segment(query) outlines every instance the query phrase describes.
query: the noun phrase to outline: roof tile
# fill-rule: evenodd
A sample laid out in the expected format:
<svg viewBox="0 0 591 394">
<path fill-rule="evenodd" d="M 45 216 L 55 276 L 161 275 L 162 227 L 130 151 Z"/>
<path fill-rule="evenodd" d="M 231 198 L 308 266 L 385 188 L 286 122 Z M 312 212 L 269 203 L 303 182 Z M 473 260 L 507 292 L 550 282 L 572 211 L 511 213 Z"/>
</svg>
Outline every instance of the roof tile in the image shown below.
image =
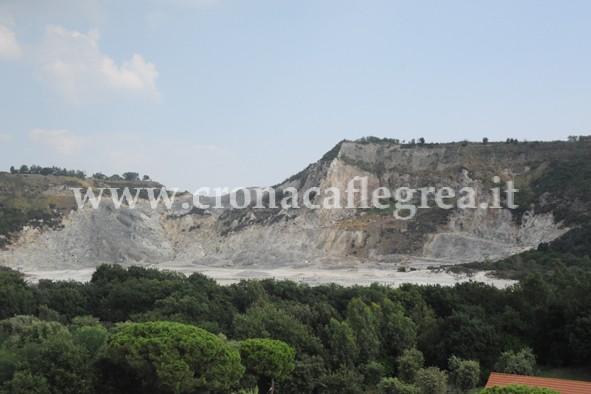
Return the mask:
<svg viewBox="0 0 591 394">
<path fill-rule="evenodd" d="M 562 394 L 591 394 L 591 382 L 586 382 L 570 380 L 550 378 L 527 376 L 510 374 L 506 374 L 493 372 L 490 375 L 487 383 L 485 387 L 487 388 L 495 386 L 499 386 L 501 387 L 513 384 L 524 385 L 531 387 L 543 387 L 556 390 Z"/>
</svg>

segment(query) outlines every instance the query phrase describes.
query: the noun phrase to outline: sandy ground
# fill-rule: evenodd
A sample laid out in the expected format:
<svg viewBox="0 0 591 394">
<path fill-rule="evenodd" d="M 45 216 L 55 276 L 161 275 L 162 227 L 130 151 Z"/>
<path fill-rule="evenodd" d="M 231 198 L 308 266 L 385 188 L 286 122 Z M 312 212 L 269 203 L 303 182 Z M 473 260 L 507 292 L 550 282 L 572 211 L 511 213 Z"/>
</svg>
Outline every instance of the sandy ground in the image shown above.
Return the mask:
<svg viewBox="0 0 591 394">
<path fill-rule="evenodd" d="M 199 272 L 212 278 L 222 285 L 236 283 L 243 279 L 258 279 L 273 278 L 277 280 L 287 280 L 314 285 L 333 283 L 345 286 L 361 285 L 368 286 L 373 283 L 377 283 L 388 286 L 397 287 L 405 283 L 409 283 L 425 285 L 431 284 L 450 285 L 471 280 L 490 284 L 502 288 L 515 283 L 515 281 L 487 277 L 484 271 L 470 276 L 466 275 L 456 275 L 441 271 L 437 272 L 428 269 L 424 266 L 409 272 L 398 272 L 398 266 L 382 267 L 321 267 L 316 266 L 292 268 L 244 267 L 220 267 L 202 266 L 190 264 L 174 264 L 170 263 L 157 266 L 161 269 L 167 269 L 180 272 L 187 275 L 195 272 Z M 26 279 L 32 282 L 37 282 L 41 279 L 62 280 L 73 280 L 82 282 L 89 281 L 95 269 L 81 269 L 79 270 L 25 271 Z"/>
</svg>

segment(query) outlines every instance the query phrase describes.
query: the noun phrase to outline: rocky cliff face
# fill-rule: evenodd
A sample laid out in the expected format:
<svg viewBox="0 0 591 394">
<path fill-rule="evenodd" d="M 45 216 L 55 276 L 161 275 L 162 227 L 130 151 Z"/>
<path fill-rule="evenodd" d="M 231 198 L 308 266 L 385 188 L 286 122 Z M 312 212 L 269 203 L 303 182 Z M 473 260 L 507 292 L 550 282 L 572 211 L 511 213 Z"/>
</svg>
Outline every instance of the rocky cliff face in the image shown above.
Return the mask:
<svg viewBox="0 0 591 394">
<path fill-rule="evenodd" d="M 115 209 L 109 197 L 104 197 L 99 209 L 73 209 L 69 188 L 56 177 L 43 190 L 48 199 L 61 201 L 64 208 L 60 226 L 27 225 L 10 237 L 11 241 L 0 252 L 0 264 L 27 269 L 75 269 L 95 266 L 101 263 L 159 264 L 173 261 L 180 264 L 284 266 L 288 265 L 374 262 L 395 263 L 424 259 L 446 262 L 461 262 L 500 258 L 557 238 L 576 223 L 575 215 L 588 213 L 587 202 L 578 199 L 576 191 L 552 190 L 543 180 L 556 175 L 554 169 L 566 165 L 589 165 L 591 148 L 590 142 L 570 142 L 503 144 L 446 144 L 411 146 L 385 142 L 365 143 L 343 141 L 319 161 L 276 187 L 279 199 L 292 186 L 302 191 L 317 186 L 321 192 L 313 194 L 312 202 L 321 204 L 329 186 L 343 191 L 337 198 L 343 207 L 347 205 L 346 187 L 354 177 L 366 177 L 369 195 L 379 187 L 439 188 L 450 187 L 456 190 L 466 187 L 475 189 L 477 206 L 492 203 L 491 188 L 499 186 L 492 181 L 493 176 L 500 176 L 502 183 L 512 179 L 521 191 L 516 195 L 519 209 L 436 208 L 418 209 L 415 217 L 407 221 L 394 218 L 395 200 L 381 199 L 387 209 L 307 209 L 258 208 L 233 209 L 226 203 L 223 209 L 192 209 L 192 195 L 178 195 L 171 210 L 161 206 L 152 210 L 148 201 L 141 200 L 135 209 Z M 2 206 L 4 210 L 22 190 L 34 177 L 17 184 L 4 173 L 0 184 L 4 184 Z M 420 197 L 417 193 L 412 203 L 421 205 Z M 361 204 L 361 195 L 356 193 L 355 204 Z M 457 197 L 447 201 L 457 203 Z"/>
</svg>

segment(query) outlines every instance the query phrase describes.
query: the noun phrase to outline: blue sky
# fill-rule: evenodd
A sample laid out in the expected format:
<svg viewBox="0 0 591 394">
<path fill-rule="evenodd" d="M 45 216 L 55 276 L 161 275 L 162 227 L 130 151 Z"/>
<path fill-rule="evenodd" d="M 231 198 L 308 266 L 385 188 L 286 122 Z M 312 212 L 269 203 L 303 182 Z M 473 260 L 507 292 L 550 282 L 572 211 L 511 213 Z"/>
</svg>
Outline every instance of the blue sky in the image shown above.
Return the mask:
<svg viewBox="0 0 591 394">
<path fill-rule="evenodd" d="M 503 140 L 509 137 L 530 140 L 566 139 L 568 135 L 591 134 L 591 1 L 426 1 L 146 0 L 140 1 L 58 0 L 0 0 L 0 170 L 22 164 L 53 165 L 109 174 L 135 170 L 173 187 L 194 190 L 202 186 L 246 186 L 275 184 L 304 168 L 344 138 L 353 139 L 368 135 L 405 139 L 424 137 L 428 141 Z"/>
</svg>

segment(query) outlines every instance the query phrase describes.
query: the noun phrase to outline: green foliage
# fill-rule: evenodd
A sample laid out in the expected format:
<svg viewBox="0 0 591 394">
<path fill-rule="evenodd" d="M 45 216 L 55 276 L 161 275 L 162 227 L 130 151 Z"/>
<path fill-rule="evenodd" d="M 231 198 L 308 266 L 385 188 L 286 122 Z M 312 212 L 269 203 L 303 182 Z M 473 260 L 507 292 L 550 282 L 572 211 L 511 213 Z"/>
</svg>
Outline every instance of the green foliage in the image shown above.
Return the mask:
<svg viewBox="0 0 591 394">
<path fill-rule="evenodd" d="M 403 307 L 398 303 L 394 303 L 387 297 L 382 300 L 381 307 L 381 340 L 383 344 L 382 349 L 385 358 L 392 358 L 392 361 L 406 350 L 415 347 L 417 343 L 417 329 L 415 324 L 410 318 L 406 316 Z"/>
<path fill-rule="evenodd" d="M 41 304 L 46 306 L 50 309 L 69 319 L 79 315 L 83 315 L 87 309 L 86 299 L 80 289 L 85 286 L 80 283 L 71 281 L 67 282 L 54 282 L 46 280 L 41 280 L 37 286 L 38 294 Z"/>
<path fill-rule="evenodd" d="M 7 391 L 13 394 L 50 394 L 51 390 L 50 386 L 46 378 L 42 375 L 33 375 L 30 371 L 26 370 L 27 371 L 21 371 L 15 372 L 11 379 L 4 384 Z"/>
<path fill-rule="evenodd" d="M 447 354 L 456 354 L 460 357 L 468 359 L 481 359 L 489 365 L 494 361 L 498 354 L 499 337 L 497 334 L 494 322 L 490 321 L 486 316 L 483 307 L 477 306 L 472 306 L 468 307 L 462 307 L 452 312 L 449 316 L 445 317 L 441 325 L 441 329 L 446 333 L 445 337 L 440 344 L 442 353 Z"/>
<path fill-rule="evenodd" d="M 51 337 L 65 336 L 69 337 L 69 331 L 61 324 L 57 322 L 39 320 L 38 318 L 31 316 L 17 316 L 0 321 L 0 337 L 4 338 L 3 342 L 5 346 L 20 347 L 30 343 L 41 343 Z"/>
<path fill-rule="evenodd" d="M 331 318 L 329 323 L 326 327 L 326 334 L 328 350 L 328 356 L 331 363 L 335 368 L 340 365 L 349 367 L 353 367 L 357 358 L 359 353 L 355 334 L 347 321 L 339 322 L 337 319 Z"/>
<path fill-rule="evenodd" d="M 69 325 L 69 330 L 74 331 L 80 328 L 87 327 L 94 327 L 101 326 L 100 320 L 98 318 L 88 315 L 83 315 L 74 317 Z"/>
<path fill-rule="evenodd" d="M 50 392 L 63 392 L 55 387 L 69 386 L 102 393 L 180 392 L 185 391 L 228 392 L 252 388 L 256 383 L 252 366 L 242 378 L 238 341 L 259 338 L 283 341 L 296 350 L 292 372 L 276 382 L 276 392 L 376 392 L 383 376 L 393 374 L 404 387 L 432 393 L 442 372 L 422 366 L 450 367 L 450 384 L 461 390 L 472 385 L 477 375 L 477 359 L 484 371 L 491 371 L 496 363 L 510 365 L 514 372 L 524 373 L 523 360 L 531 360 L 534 353 L 542 366 L 583 367 L 589 364 L 591 344 L 591 273 L 557 263 L 551 274 L 531 273 L 514 286 L 502 289 L 475 282 L 446 286 L 420 286 L 407 284 L 395 289 L 378 285 L 345 287 L 334 285 L 309 286 L 287 281 L 245 281 L 229 286 L 221 286 L 199 273 L 186 277 L 172 273 L 134 267 L 100 266 L 89 283 L 42 281 L 36 285 L 25 283 L 18 273 L 8 270 L 0 271 L 4 285 L 16 291 L 3 293 L 8 301 L 0 307 L 17 305 L 0 324 L 0 391 L 10 392 L 9 383 L 13 381 L 24 387 L 31 381 L 47 382 Z M 570 238 L 537 250 L 536 254 L 561 253 L 585 257 L 588 253 L 584 228 Z M 198 375 L 211 368 L 219 372 L 205 383 Z M 525 347 L 533 349 L 528 356 L 514 351 Z M 38 317 L 13 315 L 13 313 L 37 313 Z M 136 321 L 121 326 L 113 331 L 112 327 L 123 321 Z M 204 387 L 221 379 L 224 383 L 212 388 Z M 204 326 L 219 336 L 204 332 Z M 501 357 L 501 350 L 510 351 Z M 124 329 L 129 326 L 145 328 Z"/>
<path fill-rule="evenodd" d="M 39 228 L 47 225 L 55 229 L 60 221 L 59 215 L 51 211 L 48 207 L 40 208 L 26 208 L 12 207 L 0 202 L 0 248 L 8 244 L 12 237 L 14 232 L 20 231 L 25 226 L 29 226 L 35 228 Z"/>
<path fill-rule="evenodd" d="M 587 315 L 588 316 L 579 316 L 575 319 L 569 339 L 569 346 L 573 351 L 573 359 L 582 365 L 587 364 L 591 361 L 591 316 Z"/>
<path fill-rule="evenodd" d="M 16 173 L 23 174 L 37 174 L 47 176 L 47 175 L 64 176 L 74 177 L 76 178 L 85 179 L 86 175 L 84 171 L 78 170 L 71 170 L 54 166 L 50 167 L 44 167 L 37 165 L 32 165 L 29 167 L 26 165 L 21 165 L 18 171 L 11 165 L 10 172 L 14 174 Z"/>
<path fill-rule="evenodd" d="M 0 384 L 9 380 L 13 375 L 17 369 L 22 357 L 18 349 L 2 346 L 4 347 L 0 347 Z"/>
<path fill-rule="evenodd" d="M 278 392 L 293 393 L 309 393 L 318 392 L 321 384 L 321 379 L 325 376 L 327 371 L 324 360 L 321 356 L 304 354 L 298 354 L 295 363 L 295 368 L 289 376 L 277 384 L 278 388 Z"/>
<path fill-rule="evenodd" d="M 359 298 L 354 298 L 349 303 L 347 310 L 347 321 L 355 333 L 357 345 L 359 350 L 359 358 L 361 362 L 367 362 L 376 359 L 379 353 L 380 345 L 378 318 L 374 312 L 380 307 L 377 305 L 370 306 L 365 303 Z"/>
<path fill-rule="evenodd" d="M 10 392 L 34 392 L 71 393 L 90 393 L 94 391 L 94 374 L 91 367 L 92 361 L 86 349 L 74 343 L 70 334 L 65 327 L 56 322 L 46 322 L 27 316 L 21 316 L 1 321 L 2 335 L 5 339 L 0 350 L 0 383 L 2 387 Z"/>
<path fill-rule="evenodd" d="M 267 392 L 270 388 L 274 388 L 274 379 L 285 379 L 295 368 L 295 353 L 294 349 L 284 342 L 270 339 L 258 339 L 254 338 L 245 340 L 240 343 L 240 353 L 243 363 L 246 367 L 247 372 L 254 374 L 258 377 L 258 384 L 259 392 Z"/>
<path fill-rule="evenodd" d="M 378 384 L 381 379 L 386 375 L 386 368 L 381 362 L 375 361 L 371 361 L 366 364 L 362 365 L 360 369 L 364 377 L 364 384 L 369 387 L 373 387 Z"/>
<path fill-rule="evenodd" d="M 135 172 L 126 172 L 122 174 L 123 178 L 127 181 L 138 181 L 140 180 L 140 176 L 139 173 Z"/>
<path fill-rule="evenodd" d="M 418 394 L 418 389 L 412 384 L 406 383 L 402 381 L 397 378 L 383 378 L 378 384 L 376 388 L 379 394 Z"/>
<path fill-rule="evenodd" d="M 424 363 L 424 359 L 423 354 L 419 349 L 414 348 L 405 350 L 402 355 L 398 357 L 396 361 L 397 369 L 398 373 L 397 374 L 401 381 L 408 383 L 413 383 L 416 379 L 416 375 L 419 370 L 423 368 Z"/>
<path fill-rule="evenodd" d="M 531 349 L 525 348 L 517 352 L 510 350 L 502 353 L 494 368 L 496 372 L 506 373 L 510 374 L 527 375 L 534 376 L 536 369 L 536 359 Z"/>
<path fill-rule="evenodd" d="M 254 306 L 247 310 L 245 314 L 237 314 L 234 319 L 234 335 L 237 339 L 260 338 L 271 338 L 283 341 L 294 347 L 298 353 L 319 354 L 322 350 L 322 345 L 317 337 L 313 335 L 308 327 L 291 315 L 273 305 L 268 303 Z"/>
<path fill-rule="evenodd" d="M 373 136 L 365 136 L 355 141 L 358 143 L 364 144 L 377 143 L 389 143 L 398 144 L 401 142 L 397 139 L 387 138 L 381 138 Z"/>
<path fill-rule="evenodd" d="M 480 365 L 478 361 L 474 360 L 464 360 L 452 355 L 449 359 L 449 380 L 453 387 L 460 392 L 464 392 L 477 386 L 480 379 Z"/>
<path fill-rule="evenodd" d="M 91 366 L 91 361 L 89 356 L 85 349 L 73 343 L 70 338 L 59 336 L 55 336 L 47 339 L 40 344 L 28 349 L 26 360 L 26 364 L 28 368 L 34 376 L 42 376 L 47 380 L 52 392 L 57 392 L 66 394 L 91 393 L 93 390 L 93 372 Z"/>
<path fill-rule="evenodd" d="M 259 376 L 281 379 L 286 377 L 295 368 L 295 352 L 293 348 L 284 342 L 271 339 L 259 339 L 253 338 L 245 340 L 240 343 L 240 354 L 247 370 Z"/>
<path fill-rule="evenodd" d="M 102 325 L 98 325 L 94 326 L 83 326 L 76 329 L 73 333 L 73 339 L 74 343 L 82 347 L 93 357 L 97 357 L 100 351 L 106 343 L 108 336 L 108 331 Z"/>
<path fill-rule="evenodd" d="M 244 372 L 244 368 L 240 363 L 240 356 L 238 352 L 216 336 L 194 326 L 169 322 L 150 322 L 146 323 L 125 323 L 118 326 L 115 333 L 109 338 L 106 353 L 107 359 L 117 366 L 134 373 L 143 387 L 149 391 L 153 388 L 162 392 L 181 393 L 198 391 L 216 393 L 227 392 L 240 378 Z"/>
<path fill-rule="evenodd" d="M 490 261 L 462 264 L 461 267 L 470 270 L 493 270 L 498 277 L 520 280 L 525 278 L 529 273 L 538 272 L 547 275 L 552 275 L 556 270 L 558 265 L 563 265 L 572 270 L 578 270 L 591 271 L 591 243 L 586 241 L 591 238 L 591 221 L 574 228 L 552 242 L 540 244 L 536 250 L 531 250 L 494 262 Z"/>
<path fill-rule="evenodd" d="M 557 391 L 549 388 L 530 387 L 523 385 L 509 385 L 503 387 L 495 386 L 491 388 L 487 388 L 479 391 L 478 394 L 561 394 Z"/>
<path fill-rule="evenodd" d="M 354 370 L 341 368 L 331 373 L 327 374 L 322 377 L 319 385 L 320 387 L 320 392 L 328 394 L 357 394 L 362 393 L 362 376 Z"/>
<path fill-rule="evenodd" d="M 445 394 L 447 391 L 447 381 L 448 377 L 446 372 L 441 370 L 436 367 L 428 367 L 417 371 L 416 376 L 416 385 L 418 389 L 420 394 Z"/>
<path fill-rule="evenodd" d="M 29 314 L 34 312 L 35 308 L 35 301 L 34 296 L 30 288 L 26 286 L 21 274 L 4 267 L 0 267 L 0 320 L 19 314 Z"/>
</svg>

